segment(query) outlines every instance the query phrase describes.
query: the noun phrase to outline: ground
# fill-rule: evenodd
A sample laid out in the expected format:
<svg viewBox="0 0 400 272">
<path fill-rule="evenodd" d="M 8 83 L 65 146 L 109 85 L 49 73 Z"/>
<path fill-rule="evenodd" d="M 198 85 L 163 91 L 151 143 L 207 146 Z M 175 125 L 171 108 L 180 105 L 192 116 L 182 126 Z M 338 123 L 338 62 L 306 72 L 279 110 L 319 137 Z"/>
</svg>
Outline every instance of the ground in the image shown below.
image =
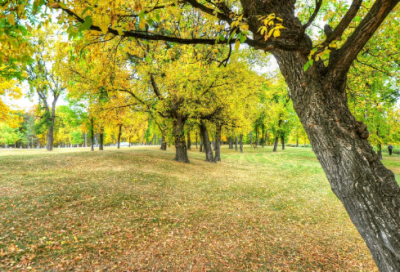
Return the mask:
<svg viewBox="0 0 400 272">
<path fill-rule="evenodd" d="M 348 217 L 343 207 L 331 191 L 327 180 L 315 156 L 309 148 L 293 148 L 273 154 L 270 147 L 254 149 L 246 147 L 243 154 L 222 147 L 222 163 L 215 164 L 204 162 L 205 156 L 196 149 L 189 152 L 190 165 L 173 161 L 174 150 L 160 151 L 158 147 L 108 148 L 104 151 L 91 152 L 87 149 L 64 149 L 51 152 L 32 150 L 0 151 L 0 270 L 72 270 L 161 271 L 378 271 L 368 249 Z M 400 157 L 384 159 L 385 164 L 396 172 L 400 172 Z"/>
</svg>

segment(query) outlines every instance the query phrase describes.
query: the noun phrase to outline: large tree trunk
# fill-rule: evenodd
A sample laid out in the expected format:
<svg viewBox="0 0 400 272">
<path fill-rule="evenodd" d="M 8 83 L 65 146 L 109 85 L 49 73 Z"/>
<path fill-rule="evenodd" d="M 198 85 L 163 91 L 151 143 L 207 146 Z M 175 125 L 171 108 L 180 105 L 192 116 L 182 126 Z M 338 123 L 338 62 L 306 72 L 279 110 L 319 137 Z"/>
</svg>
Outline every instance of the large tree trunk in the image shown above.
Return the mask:
<svg viewBox="0 0 400 272">
<path fill-rule="evenodd" d="M 211 162 L 215 162 L 215 160 L 213 156 L 213 153 L 211 145 L 209 138 L 208 132 L 205 124 L 204 124 L 202 120 L 200 123 L 200 132 L 202 136 L 203 140 L 206 157 L 206 161 Z"/>
<path fill-rule="evenodd" d="M 122 124 L 119 125 L 118 139 L 117 142 L 118 140 L 117 144 L 119 150 L 120 148 L 120 143 L 122 131 Z"/>
<path fill-rule="evenodd" d="M 179 162 L 183 162 L 188 163 L 190 162 L 188 158 L 187 149 L 184 131 L 184 127 L 186 119 L 185 117 L 180 114 L 176 112 L 173 121 L 173 129 L 175 140 L 176 153 L 175 160 Z"/>
<path fill-rule="evenodd" d="M 276 54 L 280 68 L 290 88 L 294 107 L 304 127 L 314 151 L 326 174 L 333 191 L 343 204 L 351 219 L 368 246 L 378 267 L 382 271 L 400 271 L 400 189 L 395 179 L 393 172 L 385 168 L 367 140 L 369 134 L 364 124 L 357 122 L 348 109 L 346 93 L 346 75 L 337 80 L 338 75 L 330 74 L 322 76 L 317 67 L 310 67 L 306 74 L 303 69 L 306 59 L 293 52 L 280 52 Z"/>
<path fill-rule="evenodd" d="M 167 144 L 165 138 L 165 137 L 163 134 L 161 140 L 161 145 L 160 149 L 166 151 L 167 149 Z"/>
<path fill-rule="evenodd" d="M 240 145 L 240 153 L 243 153 L 243 134 L 240 134 L 240 143 L 239 141 Z"/>
<path fill-rule="evenodd" d="M 221 134 L 222 126 L 220 124 L 216 124 L 215 144 L 215 161 L 221 161 L 221 153 L 220 149 L 221 145 Z"/>
<path fill-rule="evenodd" d="M 102 152 L 103 148 L 104 132 L 102 127 L 100 128 L 99 139 L 99 150 L 101 150 Z"/>
</svg>

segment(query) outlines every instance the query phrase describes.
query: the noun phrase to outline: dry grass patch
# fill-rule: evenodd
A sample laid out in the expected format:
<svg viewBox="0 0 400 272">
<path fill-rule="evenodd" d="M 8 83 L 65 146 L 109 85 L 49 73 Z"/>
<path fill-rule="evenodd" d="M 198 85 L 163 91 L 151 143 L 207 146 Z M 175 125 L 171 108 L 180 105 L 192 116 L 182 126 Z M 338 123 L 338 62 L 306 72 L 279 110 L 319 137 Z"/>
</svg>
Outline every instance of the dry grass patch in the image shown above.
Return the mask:
<svg viewBox="0 0 400 272">
<path fill-rule="evenodd" d="M 173 149 L 163 153 L 158 148 L 110 149 L 103 152 L 69 152 L 41 153 L 29 152 L 14 154 L 10 152 L 1 158 L 0 173 L 0 269 L 7 270 L 89 270 L 146 271 L 150 270 L 189 271 L 377 271 L 367 248 L 352 224 L 340 203 L 332 193 L 321 167 L 310 149 L 292 148 L 284 152 L 272 153 L 270 147 L 256 150 L 248 147 L 243 154 L 223 148 L 223 163 L 213 164 L 204 162 L 204 155 L 194 150 L 189 153 L 191 164 L 184 164 L 173 161 Z"/>
</svg>

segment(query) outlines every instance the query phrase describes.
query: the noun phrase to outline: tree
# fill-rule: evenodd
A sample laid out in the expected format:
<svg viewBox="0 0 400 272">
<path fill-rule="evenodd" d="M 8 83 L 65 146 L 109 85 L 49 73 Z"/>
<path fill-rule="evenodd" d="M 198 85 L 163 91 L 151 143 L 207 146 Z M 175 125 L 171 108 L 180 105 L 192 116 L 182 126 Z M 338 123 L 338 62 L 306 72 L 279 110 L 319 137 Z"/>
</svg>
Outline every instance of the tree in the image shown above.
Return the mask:
<svg viewBox="0 0 400 272">
<path fill-rule="evenodd" d="M 31 94 L 36 93 L 39 97 L 40 106 L 44 109 L 44 114 L 40 117 L 48 124 L 47 141 L 47 151 L 53 151 L 54 133 L 54 126 L 56 115 L 56 104 L 60 96 L 66 89 L 66 83 L 58 73 L 57 75 L 57 67 L 63 64 L 64 56 L 66 52 L 64 43 L 60 41 L 55 41 L 47 37 L 48 33 L 40 32 L 39 30 L 33 42 L 35 49 L 34 61 L 26 67 L 28 75 L 27 80 L 30 87 Z M 50 103 L 49 99 L 52 99 Z"/>
<path fill-rule="evenodd" d="M 95 10 L 89 2 L 73 1 L 70 6 L 60 7 L 64 12 L 60 19 L 64 21 L 68 15 L 77 20 L 76 26 L 100 32 L 131 38 L 193 44 L 205 44 L 212 45 L 226 43 L 240 45 L 241 41 L 252 47 L 270 52 L 277 60 L 281 71 L 290 89 L 294 107 L 307 133 L 314 150 L 327 176 L 333 191 L 343 204 L 351 219 L 366 242 L 380 271 L 393 271 L 400 270 L 400 235 L 400 188 L 396 182 L 392 172 L 384 167 L 367 141 L 369 134 L 365 125 L 354 118 L 348 108 L 346 92 L 346 83 L 349 70 L 359 54 L 380 27 L 384 31 L 391 31 L 397 20 L 392 20 L 397 14 L 391 12 L 400 0 L 379 0 L 371 1 L 353 0 L 349 7 L 337 2 L 331 23 L 333 28 L 328 25 L 324 27 L 326 38 L 313 44 L 306 31 L 319 18 L 322 22 L 325 15 L 329 20 L 328 9 L 321 9 L 322 0 L 317 0 L 313 14 L 307 14 L 308 9 L 304 7 L 300 1 L 261 1 L 257 0 L 237 1 L 217 1 L 187 0 L 181 5 L 177 1 L 174 8 L 170 6 L 154 6 L 153 1 L 143 1 L 136 5 L 135 13 L 129 6 L 109 5 L 108 1 L 103 1 Z M 152 22 L 157 22 L 157 27 L 150 33 L 139 30 L 147 26 L 152 27 Z M 83 10 L 92 8 L 87 14 L 92 20 L 88 23 L 83 23 L 90 20 L 79 17 Z M 178 25 L 194 21 L 194 30 Z M 190 14 L 190 9 L 197 9 L 198 16 L 194 19 Z M 132 20 L 118 20 L 127 14 L 132 14 Z M 141 19 L 138 28 L 131 21 Z M 107 10 L 110 16 L 97 14 Z M 296 17 L 300 8 L 300 17 L 303 23 Z M 187 20 L 180 20 L 182 16 L 188 16 Z M 388 15 L 392 19 L 383 23 Z M 226 23 L 231 28 L 225 29 Z"/>
</svg>

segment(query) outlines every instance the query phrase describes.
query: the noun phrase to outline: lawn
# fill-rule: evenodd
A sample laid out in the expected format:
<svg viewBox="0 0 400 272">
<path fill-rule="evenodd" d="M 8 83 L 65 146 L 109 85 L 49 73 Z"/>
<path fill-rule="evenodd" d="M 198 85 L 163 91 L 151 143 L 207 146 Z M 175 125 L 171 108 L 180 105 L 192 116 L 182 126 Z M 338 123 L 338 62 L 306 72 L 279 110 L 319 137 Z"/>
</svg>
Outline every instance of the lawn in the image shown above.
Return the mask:
<svg viewBox="0 0 400 272">
<path fill-rule="evenodd" d="M 195 149 L 189 152 L 191 164 L 173 162 L 174 149 L 163 152 L 156 147 L 128 148 L 91 152 L 86 149 L 72 149 L 56 150 L 52 153 L 34 150 L 0 151 L 0 270 L 70 270 L 164 271 L 377 271 L 369 251 L 339 202 L 331 191 L 327 180 L 315 156 L 309 148 L 293 148 L 275 153 L 270 152 L 272 147 L 255 149 L 247 147 L 242 155 L 224 146 L 222 150 L 222 163 L 213 164 L 204 162 L 204 155 Z M 385 158 L 388 167 L 400 173 L 400 158 Z"/>
</svg>

